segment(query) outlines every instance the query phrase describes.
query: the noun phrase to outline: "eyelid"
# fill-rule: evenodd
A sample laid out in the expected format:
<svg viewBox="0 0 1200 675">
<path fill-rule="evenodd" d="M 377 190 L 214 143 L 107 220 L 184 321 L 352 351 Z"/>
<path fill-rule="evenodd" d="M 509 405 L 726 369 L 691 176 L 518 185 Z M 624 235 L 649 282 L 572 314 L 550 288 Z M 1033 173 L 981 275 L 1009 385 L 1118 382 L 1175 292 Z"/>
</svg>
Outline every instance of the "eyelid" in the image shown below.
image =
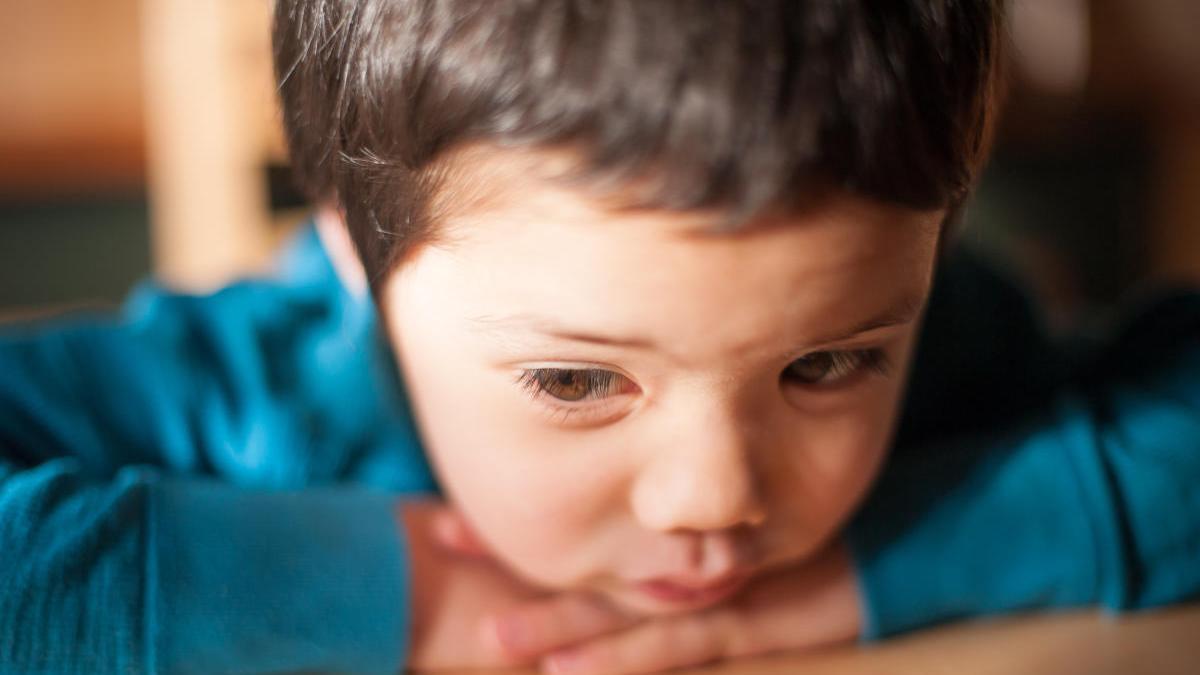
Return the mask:
<svg viewBox="0 0 1200 675">
<path fill-rule="evenodd" d="M 874 348 L 839 350 L 822 350 L 810 352 L 798 360 L 810 357 L 816 354 L 829 354 L 835 362 L 830 372 L 835 368 L 849 368 L 845 372 L 829 380 L 817 380 L 787 379 L 788 371 L 796 361 L 789 362 L 781 376 L 786 384 L 792 388 L 813 392 L 827 392 L 840 390 L 853 385 L 874 374 L 885 378 L 891 375 L 893 366 L 892 358 L 884 348 Z"/>
<path fill-rule="evenodd" d="M 869 330 L 849 338 L 827 343 L 807 346 L 789 353 L 785 358 L 788 363 L 812 354 L 823 352 L 842 352 L 865 351 L 872 349 L 884 349 L 886 344 L 900 337 L 905 330 L 914 326 L 916 320 L 903 324 L 897 324 Z"/>
<path fill-rule="evenodd" d="M 841 367 L 850 367 L 850 370 L 840 377 L 838 381 L 843 381 L 853 377 L 860 372 L 873 373 L 886 376 L 891 373 L 891 360 L 886 351 L 880 348 L 870 348 L 831 353 L 835 355 L 835 361 L 839 358 L 852 360 L 853 363 L 842 362 Z"/>
<path fill-rule="evenodd" d="M 632 379 L 631 375 L 624 369 L 613 364 L 594 361 L 566 359 L 557 360 L 553 359 L 542 359 L 540 360 L 525 360 L 512 362 L 506 365 L 521 370 L 547 369 L 566 370 L 605 370 L 621 374 Z"/>
<path fill-rule="evenodd" d="M 560 361 L 548 360 L 541 360 L 537 361 L 525 361 L 509 364 L 508 369 L 515 370 L 518 378 L 525 371 L 542 370 L 598 370 L 611 372 L 627 379 L 640 389 L 641 385 L 633 375 L 625 369 L 612 364 L 599 362 L 564 360 Z"/>
</svg>

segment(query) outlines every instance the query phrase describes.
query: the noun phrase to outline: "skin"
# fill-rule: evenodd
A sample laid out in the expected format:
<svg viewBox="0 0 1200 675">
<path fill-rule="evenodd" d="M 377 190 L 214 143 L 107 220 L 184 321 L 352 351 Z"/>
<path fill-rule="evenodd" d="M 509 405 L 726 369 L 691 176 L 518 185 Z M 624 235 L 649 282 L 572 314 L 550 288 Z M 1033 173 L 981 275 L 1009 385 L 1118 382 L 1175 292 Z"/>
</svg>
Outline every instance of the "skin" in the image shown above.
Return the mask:
<svg viewBox="0 0 1200 675">
<path fill-rule="evenodd" d="M 433 241 L 415 248 L 383 284 L 379 298 L 427 452 L 452 505 L 402 504 L 398 514 L 407 535 L 414 580 L 410 668 L 481 667 L 539 662 L 549 672 L 636 673 L 852 639 L 860 631 L 859 598 L 850 558 L 835 535 L 870 486 L 889 445 L 934 264 L 943 211 L 914 211 L 837 193 L 789 213 L 767 213 L 732 233 L 714 233 L 722 214 L 630 210 L 552 178 L 572 161 L 560 154 L 474 148 L 451 172 Z M 322 238 L 347 286 L 365 294 L 364 277 L 337 215 L 328 209 L 317 219 Z M 666 598 L 646 590 L 646 580 L 664 581 L 679 591 Z"/>
<path fill-rule="evenodd" d="M 656 616 L 704 609 L 735 593 L 741 583 L 806 560 L 828 543 L 870 486 L 890 440 L 923 305 L 930 287 L 942 211 L 914 211 L 835 194 L 799 212 L 766 214 L 733 233 L 713 233 L 721 214 L 625 210 L 528 168 L 554 165 L 557 159 L 498 150 L 476 156 L 471 169 L 453 174 L 459 182 L 487 177 L 488 195 L 444 216 L 440 237 L 413 252 L 384 284 L 380 299 L 427 451 L 452 502 L 484 545 L 522 580 L 538 588 L 594 591 L 629 613 Z M 683 597 L 664 598 L 645 590 L 646 581 L 667 583 Z"/>
<path fill-rule="evenodd" d="M 439 570 L 454 569 L 467 560 L 484 561 L 460 582 L 458 573 L 449 589 L 462 589 L 476 604 L 493 605 L 484 624 L 483 651 L 464 660 L 463 649 L 480 645 L 451 620 L 439 619 L 432 636 L 421 636 L 415 669 L 433 669 L 446 662 L 458 667 L 489 667 L 527 664 L 537 659 L 545 672 L 583 675 L 648 673 L 727 659 L 824 646 L 857 638 L 861 628 L 859 588 L 846 549 L 836 541 L 800 563 L 755 579 L 732 599 L 699 610 L 652 617 L 638 617 L 622 612 L 593 594 L 563 591 L 539 598 L 528 598 L 509 606 L 495 593 L 515 590 L 502 583 L 479 584 L 479 573 L 500 570 L 454 509 L 433 506 L 438 552 L 455 551 L 461 555 L 443 558 Z M 440 615 L 472 616 L 469 607 L 466 612 L 452 611 Z M 451 592 L 440 591 L 438 600 L 443 606 Z"/>
</svg>

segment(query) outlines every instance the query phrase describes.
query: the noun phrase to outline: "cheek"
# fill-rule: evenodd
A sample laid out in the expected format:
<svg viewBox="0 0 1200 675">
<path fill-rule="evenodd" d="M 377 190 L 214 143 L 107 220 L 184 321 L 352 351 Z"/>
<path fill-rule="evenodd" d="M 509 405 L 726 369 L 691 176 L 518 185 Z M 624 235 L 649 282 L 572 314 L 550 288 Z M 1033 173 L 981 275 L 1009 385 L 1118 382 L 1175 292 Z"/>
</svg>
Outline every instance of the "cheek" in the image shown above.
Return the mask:
<svg viewBox="0 0 1200 675">
<path fill-rule="evenodd" d="M 508 565 L 532 583 L 553 587 L 569 586 L 600 570 L 605 530 L 624 506 L 622 469 L 615 454 L 577 442 L 567 446 L 559 434 L 544 428 L 516 383 L 471 361 L 468 351 L 429 336 L 410 333 L 398 340 L 401 362 L 423 443 L 445 491 L 490 547 Z"/>
<path fill-rule="evenodd" d="M 814 417 L 804 416 L 793 422 L 792 442 L 788 444 L 777 465 L 767 467 L 772 478 L 768 489 L 781 525 L 773 531 L 780 549 L 790 551 L 797 557 L 807 555 L 825 542 L 845 521 L 863 497 L 877 473 L 888 448 L 896 415 L 897 386 L 881 387 L 879 392 L 851 409 Z"/>
</svg>

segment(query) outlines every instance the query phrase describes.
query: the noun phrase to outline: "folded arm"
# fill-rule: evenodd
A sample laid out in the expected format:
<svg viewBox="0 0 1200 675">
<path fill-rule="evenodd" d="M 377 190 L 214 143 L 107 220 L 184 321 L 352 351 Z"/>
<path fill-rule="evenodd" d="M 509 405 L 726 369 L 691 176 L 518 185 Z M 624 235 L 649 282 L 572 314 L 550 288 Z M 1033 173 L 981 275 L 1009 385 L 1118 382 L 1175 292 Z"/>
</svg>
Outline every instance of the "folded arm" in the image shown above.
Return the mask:
<svg viewBox="0 0 1200 675">
<path fill-rule="evenodd" d="M 396 493 L 427 490 L 433 486 L 395 392 L 387 391 L 367 332 L 356 329 L 353 308 L 321 292 L 262 283 L 242 284 L 205 299 L 175 295 L 147 286 L 134 296 L 120 319 L 86 318 L 33 327 L 9 327 L 0 341 L 0 670 L 18 672 L 202 672 L 331 669 L 346 672 L 397 672 L 404 662 L 409 621 L 407 556 L 395 513 Z"/>
<path fill-rule="evenodd" d="M 870 498 L 847 531 L 864 597 L 864 638 L 871 639 L 956 618 L 1022 610 L 1101 605 L 1117 612 L 1182 601 L 1200 595 L 1200 360 L 1200 294 L 1179 291 L 1127 318 L 1122 329 L 1090 358 L 1067 369 L 1061 382 L 1037 405 L 1001 423 L 962 431 L 945 438 L 927 437 L 920 446 L 903 448 L 891 460 Z M 935 424 L 937 406 L 925 403 Z M 951 402 L 945 403 L 947 418 L 955 416 Z"/>
</svg>

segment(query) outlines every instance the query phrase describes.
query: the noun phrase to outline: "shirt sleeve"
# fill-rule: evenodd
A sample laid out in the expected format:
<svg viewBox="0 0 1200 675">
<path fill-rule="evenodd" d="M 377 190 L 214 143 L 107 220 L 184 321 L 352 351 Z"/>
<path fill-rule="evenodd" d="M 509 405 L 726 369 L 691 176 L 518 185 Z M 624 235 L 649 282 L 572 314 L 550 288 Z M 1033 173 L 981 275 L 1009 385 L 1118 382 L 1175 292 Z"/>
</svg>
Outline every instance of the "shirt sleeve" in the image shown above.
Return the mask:
<svg viewBox="0 0 1200 675">
<path fill-rule="evenodd" d="M 257 491 L 203 479 L 171 479 L 149 469 L 128 467 L 106 481 L 90 480 L 79 461 L 65 457 L 23 470 L 0 461 L 0 570 L 0 670 L 7 672 L 98 673 L 325 672 L 396 673 L 403 667 L 407 631 L 407 559 L 392 514 L 394 497 L 366 490 L 328 488 L 299 491 Z"/>
<path fill-rule="evenodd" d="M 894 454 L 869 498 L 846 531 L 864 596 L 864 639 L 874 639 L 952 619 L 1013 611 L 1100 605 L 1112 611 L 1141 609 L 1200 596 L 1200 294 L 1182 291 L 1164 296 L 1130 317 L 1115 337 L 1076 367 L 1046 401 L 1002 424 L 927 442 L 926 446 Z"/>
<path fill-rule="evenodd" d="M 207 297 L 179 296 L 148 285 L 133 296 L 121 318 L 78 318 L 43 326 L 9 327 L 0 337 L 0 665 L 4 672 L 179 673 L 311 671 L 397 672 L 404 663 L 408 625 L 408 574 L 404 540 L 394 515 L 397 494 L 428 491 L 433 486 L 397 391 L 390 391 L 370 334 L 349 315 L 355 308 L 322 292 L 263 283 L 245 283 Z"/>
</svg>

